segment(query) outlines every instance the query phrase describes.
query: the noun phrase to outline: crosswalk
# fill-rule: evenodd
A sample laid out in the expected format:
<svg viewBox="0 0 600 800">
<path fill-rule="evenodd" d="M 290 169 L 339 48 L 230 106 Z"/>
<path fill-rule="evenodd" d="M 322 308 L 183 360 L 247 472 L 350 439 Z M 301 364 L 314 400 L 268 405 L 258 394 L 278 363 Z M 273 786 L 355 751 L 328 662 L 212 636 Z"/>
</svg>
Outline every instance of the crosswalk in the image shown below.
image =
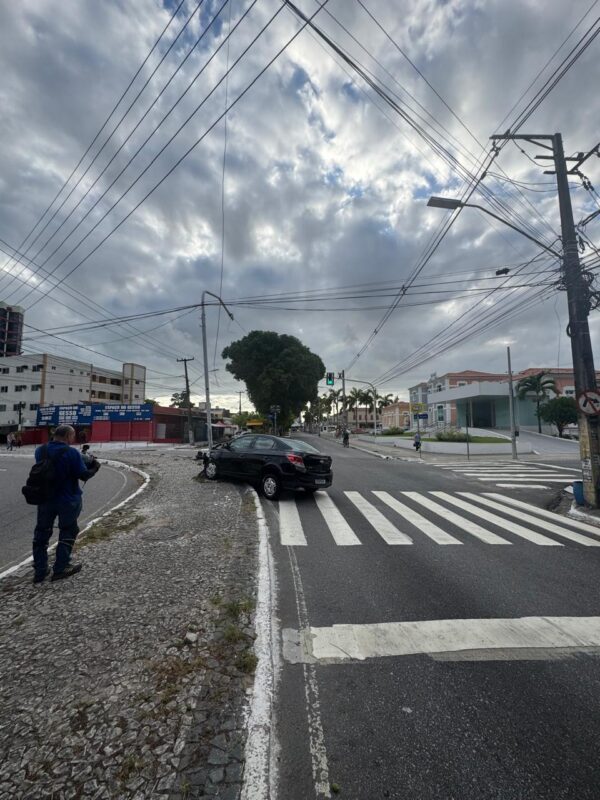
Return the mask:
<svg viewBox="0 0 600 800">
<path fill-rule="evenodd" d="M 552 486 L 566 485 L 579 478 L 582 471 L 575 468 L 535 462 L 497 461 L 479 462 L 462 462 L 435 464 L 440 469 L 453 472 L 475 480 L 502 488 L 521 489 L 546 489 Z"/>
<path fill-rule="evenodd" d="M 313 496 L 301 495 L 290 496 L 279 499 L 279 540 L 283 546 L 302 547 L 322 541 L 324 533 L 333 544 L 342 547 L 363 545 L 379 539 L 389 546 L 415 545 L 427 540 L 441 546 L 463 546 L 476 541 L 488 545 L 512 545 L 526 543 L 546 547 L 561 547 L 572 544 L 588 547 L 600 547 L 600 526 L 564 517 L 509 496 L 492 492 L 485 493 L 433 491 L 423 492 L 403 491 L 392 494 L 386 491 L 373 490 L 369 492 L 348 491 L 337 493 L 335 501 L 329 492 L 316 492 Z"/>
</svg>

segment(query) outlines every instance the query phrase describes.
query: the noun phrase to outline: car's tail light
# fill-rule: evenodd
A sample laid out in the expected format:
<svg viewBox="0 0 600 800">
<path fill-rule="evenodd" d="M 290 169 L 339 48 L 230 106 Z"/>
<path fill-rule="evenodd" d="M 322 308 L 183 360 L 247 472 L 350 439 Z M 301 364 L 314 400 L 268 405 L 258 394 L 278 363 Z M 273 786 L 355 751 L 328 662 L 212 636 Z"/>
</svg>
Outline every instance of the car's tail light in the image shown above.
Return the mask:
<svg viewBox="0 0 600 800">
<path fill-rule="evenodd" d="M 298 455 L 294 453 L 286 453 L 286 456 L 289 462 L 293 464 L 298 467 L 305 467 L 304 462 L 302 456 Z"/>
</svg>

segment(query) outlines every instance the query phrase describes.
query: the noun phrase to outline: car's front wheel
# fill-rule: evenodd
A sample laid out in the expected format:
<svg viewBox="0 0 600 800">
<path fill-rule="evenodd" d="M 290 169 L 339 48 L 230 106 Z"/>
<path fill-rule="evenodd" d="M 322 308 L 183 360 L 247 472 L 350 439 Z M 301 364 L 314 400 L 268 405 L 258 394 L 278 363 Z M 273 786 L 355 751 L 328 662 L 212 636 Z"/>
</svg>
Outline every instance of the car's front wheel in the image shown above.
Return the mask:
<svg viewBox="0 0 600 800">
<path fill-rule="evenodd" d="M 204 470 L 206 478 L 210 480 L 215 480 L 218 476 L 218 468 L 216 463 L 211 457 L 206 464 Z"/>
<path fill-rule="evenodd" d="M 279 498 L 281 491 L 281 480 L 276 474 L 268 473 L 263 476 L 261 480 L 261 487 L 263 495 L 268 499 L 274 501 Z"/>
</svg>

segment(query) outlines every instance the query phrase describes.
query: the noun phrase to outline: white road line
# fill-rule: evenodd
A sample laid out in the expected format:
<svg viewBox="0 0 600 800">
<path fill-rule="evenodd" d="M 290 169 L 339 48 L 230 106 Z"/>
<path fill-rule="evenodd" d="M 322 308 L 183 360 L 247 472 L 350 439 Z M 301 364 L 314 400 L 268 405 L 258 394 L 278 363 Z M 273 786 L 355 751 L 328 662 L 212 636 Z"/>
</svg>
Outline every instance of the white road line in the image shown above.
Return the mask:
<svg viewBox="0 0 600 800">
<path fill-rule="evenodd" d="M 311 627 L 305 660 L 337 662 L 357 660 L 361 661 L 370 658 L 423 654 L 435 654 L 479 651 L 518 650 L 569 648 L 578 651 L 600 647 L 600 617 L 538 617 L 482 619 L 458 619 L 334 625 L 330 627 Z"/>
<path fill-rule="evenodd" d="M 345 491 L 345 494 L 388 545 L 409 545 L 413 544 L 412 539 L 406 534 L 400 531 L 374 506 L 365 499 L 359 492 L 351 491 Z"/>
<path fill-rule="evenodd" d="M 527 489 L 548 489 L 549 487 L 544 485 L 524 483 L 520 484 L 502 483 L 496 483 L 495 486 L 502 488 Z"/>
<path fill-rule="evenodd" d="M 528 503 L 506 496 L 496 493 L 486 493 L 486 496 L 490 497 L 517 507 L 522 508 L 530 512 L 555 521 L 560 520 L 562 524 L 600 536 L 600 526 L 595 525 L 567 518 L 563 518 L 553 512 L 538 508 Z"/>
<path fill-rule="evenodd" d="M 279 501 L 279 513 L 280 543 L 284 546 L 306 546 L 307 544 L 295 499 L 284 499 Z"/>
<path fill-rule="evenodd" d="M 542 463 L 540 462 L 536 462 L 541 466 L 546 467 L 550 467 L 555 469 L 559 471 L 563 470 L 566 471 L 573 471 L 577 473 L 581 474 L 581 467 L 575 468 Z M 577 450 L 577 456 L 580 454 Z"/>
<path fill-rule="evenodd" d="M 464 544 L 454 537 L 444 531 L 432 522 L 396 499 L 386 492 L 382 491 L 375 491 L 372 493 L 409 522 L 438 544 L 443 545 L 461 545 Z"/>
<path fill-rule="evenodd" d="M 346 521 L 333 501 L 327 493 L 316 493 L 314 496 L 318 507 L 337 545 L 345 546 L 360 545 L 360 541 Z"/>
<path fill-rule="evenodd" d="M 521 478 L 534 479 L 538 478 L 543 479 L 549 478 L 571 482 L 573 481 L 573 476 L 567 475 L 561 475 L 556 473 L 540 472 L 523 472 L 495 471 L 493 472 L 464 472 L 460 474 L 466 477 L 476 477 L 481 478 L 485 477 L 500 478 Z"/>
<path fill-rule="evenodd" d="M 573 478 L 572 477 L 566 478 L 555 478 L 540 476 L 540 478 L 546 482 L 555 483 L 559 483 L 563 484 L 572 482 Z M 475 478 L 480 481 L 485 482 L 496 481 L 502 478 L 502 476 L 495 475 L 497 476 L 481 477 Z M 524 477 L 512 477 L 511 475 L 511 480 L 519 482 L 524 482 L 531 481 L 532 477 L 530 476 L 526 478 Z"/>
<path fill-rule="evenodd" d="M 499 528 L 519 536 L 535 544 L 543 546 L 557 546 L 562 547 L 562 544 L 538 533 L 527 529 L 495 514 L 490 513 L 457 497 L 442 491 L 433 491 L 431 494 L 464 510 L 499 527 Z"/>
<path fill-rule="evenodd" d="M 460 492 L 461 495 L 471 500 L 501 512 L 517 518 L 524 522 L 535 525 L 541 528 L 546 532 L 552 533 L 568 540 L 585 546 L 600 547 L 600 540 L 594 540 L 579 533 L 574 532 L 552 523 L 545 521 L 523 511 L 495 501 L 483 496 L 466 492 Z"/>
<path fill-rule="evenodd" d="M 509 545 L 513 543 L 457 514 L 426 496 L 418 492 L 409 491 L 405 491 L 401 493 L 406 496 L 442 517 L 447 521 L 453 524 L 484 542 L 488 544 L 497 545 Z"/>
</svg>

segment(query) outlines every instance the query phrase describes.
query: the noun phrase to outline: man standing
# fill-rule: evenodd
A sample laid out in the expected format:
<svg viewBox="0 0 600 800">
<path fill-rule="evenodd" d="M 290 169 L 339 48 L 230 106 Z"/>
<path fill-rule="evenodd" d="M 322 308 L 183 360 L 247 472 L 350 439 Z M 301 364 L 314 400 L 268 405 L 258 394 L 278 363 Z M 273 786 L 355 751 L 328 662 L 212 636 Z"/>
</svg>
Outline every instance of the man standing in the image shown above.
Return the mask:
<svg viewBox="0 0 600 800">
<path fill-rule="evenodd" d="M 81 564 L 75 564 L 70 561 L 72 548 L 79 531 L 77 521 L 82 509 L 82 492 L 78 480 L 87 481 L 98 472 L 100 465 L 96 459 L 86 466 L 79 451 L 70 445 L 75 441 L 75 429 L 68 425 L 59 425 L 54 432 L 53 440 L 48 444 L 38 447 L 35 452 L 36 463 L 49 459 L 54 466 L 54 477 L 51 498 L 38 506 L 37 521 L 33 538 L 34 583 L 42 583 L 49 573 L 47 549 L 55 521 L 58 517 L 59 537 L 53 570 L 52 581 L 70 577 L 81 570 Z"/>
</svg>

